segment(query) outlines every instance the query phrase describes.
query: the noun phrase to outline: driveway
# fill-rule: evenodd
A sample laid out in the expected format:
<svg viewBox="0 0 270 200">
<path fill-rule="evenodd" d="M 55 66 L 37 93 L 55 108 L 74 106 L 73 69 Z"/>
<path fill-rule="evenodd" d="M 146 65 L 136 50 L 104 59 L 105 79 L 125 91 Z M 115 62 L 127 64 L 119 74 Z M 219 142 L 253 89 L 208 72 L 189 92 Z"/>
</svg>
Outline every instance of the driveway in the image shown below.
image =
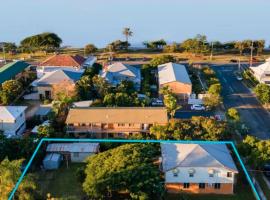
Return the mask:
<svg viewBox="0 0 270 200">
<path fill-rule="evenodd" d="M 238 69 L 238 64 L 228 64 L 226 65 L 213 65 L 212 67 L 216 72 L 219 79 L 222 85 L 222 94 L 225 108 L 227 109 L 233 107 L 235 107 L 239 112 L 241 116 L 242 121 L 250 128 L 250 134 L 257 137 L 261 139 L 270 139 L 270 114 L 265 110 L 252 92 L 242 82 L 237 80 L 234 74 Z"/>
</svg>

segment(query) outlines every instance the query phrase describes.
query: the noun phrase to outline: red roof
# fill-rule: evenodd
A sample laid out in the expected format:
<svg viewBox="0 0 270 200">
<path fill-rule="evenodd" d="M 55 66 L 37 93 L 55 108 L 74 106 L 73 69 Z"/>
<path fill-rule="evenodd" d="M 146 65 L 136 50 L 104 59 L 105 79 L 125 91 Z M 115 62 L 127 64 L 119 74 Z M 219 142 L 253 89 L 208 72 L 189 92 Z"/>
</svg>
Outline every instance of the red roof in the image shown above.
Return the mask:
<svg viewBox="0 0 270 200">
<path fill-rule="evenodd" d="M 50 57 L 44 61 L 39 64 L 39 66 L 56 66 L 65 67 L 63 66 L 72 67 L 79 67 L 84 63 L 86 59 L 84 57 L 77 55 L 73 56 L 71 55 L 67 55 L 61 54 L 63 55 L 55 55 Z"/>
</svg>

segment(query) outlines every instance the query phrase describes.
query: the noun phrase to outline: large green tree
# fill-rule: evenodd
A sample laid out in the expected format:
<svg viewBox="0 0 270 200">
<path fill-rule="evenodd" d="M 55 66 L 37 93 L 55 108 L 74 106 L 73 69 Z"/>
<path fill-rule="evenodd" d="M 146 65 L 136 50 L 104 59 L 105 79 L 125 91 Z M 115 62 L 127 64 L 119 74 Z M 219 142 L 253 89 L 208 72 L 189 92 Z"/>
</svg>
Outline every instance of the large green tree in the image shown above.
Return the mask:
<svg viewBox="0 0 270 200">
<path fill-rule="evenodd" d="M 158 56 L 153 58 L 150 62 L 149 64 L 153 67 L 157 67 L 159 65 L 164 64 L 170 62 L 174 62 L 175 60 L 175 58 L 173 56 L 169 55 L 161 55 L 163 56 Z"/>
<path fill-rule="evenodd" d="M 266 104 L 270 102 L 270 86 L 269 86 L 265 84 L 261 83 L 257 85 L 254 90 L 255 93 L 259 99 L 263 104 Z"/>
<path fill-rule="evenodd" d="M 181 48 L 185 49 L 185 51 L 190 53 L 199 54 L 205 53 L 209 51 L 209 45 L 207 41 L 207 37 L 204 35 L 197 34 L 196 37 L 188 39 L 183 42 L 182 41 Z"/>
<path fill-rule="evenodd" d="M 0 92 L 1 96 L 1 100 L 2 104 L 6 105 L 11 103 L 13 101 L 22 93 L 23 89 L 22 84 L 17 80 L 7 80 L 9 81 L 5 81 L 2 85 L 2 90 Z"/>
<path fill-rule="evenodd" d="M 54 50 L 59 48 L 62 42 L 62 40 L 57 34 L 48 32 L 44 32 L 46 33 L 43 33 L 27 37 L 21 41 L 20 46 L 21 49 L 25 51 L 34 52 L 38 50 L 43 50 L 47 51 Z"/>
<path fill-rule="evenodd" d="M 87 44 L 84 48 L 84 53 L 87 55 L 89 55 L 97 52 L 98 49 L 97 48 L 94 44 Z"/>
<path fill-rule="evenodd" d="M 127 144 L 89 157 L 87 161 L 87 166 L 85 171 L 86 177 L 82 188 L 91 199 L 105 199 L 107 197 L 116 193 L 123 193 L 129 194 L 131 199 L 158 199 L 163 193 L 163 185 L 160 172 L 157 165 L 153 164 L 159 153 L 153 145 L 149 144 Z"/>
<path fill-rule="evenodd" d="M 4 159 L 0 164 L 0 196 L 2 200 L 7 200 L 9 196 L 10 193 L 15 186 L 21 174 L 21 167 L 23 160 L 17 160 L 9 161 L 8 159 Z M 15 194 L 15 198 L 13 199 L 24 200 L 34 200 L 33 193 L 33 192 L 36 188 L 36 186 L 31 175 L 28 174 L 23 180 L 20 184 Z"/>
</svg>

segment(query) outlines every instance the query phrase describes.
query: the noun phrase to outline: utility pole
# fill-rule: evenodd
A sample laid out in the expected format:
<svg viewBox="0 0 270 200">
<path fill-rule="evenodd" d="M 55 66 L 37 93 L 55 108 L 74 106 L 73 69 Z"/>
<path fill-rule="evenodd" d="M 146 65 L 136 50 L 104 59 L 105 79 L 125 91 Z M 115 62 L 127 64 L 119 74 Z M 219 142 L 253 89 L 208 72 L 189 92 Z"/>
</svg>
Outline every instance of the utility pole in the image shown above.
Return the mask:
<svg viewBox="0 0 270 200">
<path fill-rule="evenodd" d="M 3 53 L 4 64 L 6 64 L 6 57 L 5 48 L 5 44 L 2 45 Z"/>
<path fill-rule="evenodd" d="M 239 74 L 241 71 L 241 62 L 239 57 L 238 59 L 238 68 Z"/>
<path fill-rule="evenodd" d="M 211 49 L 210 60 L 212 60 L 213 56 L 213 42 L 211 42 Z"/>
<path fill-rule="evenodd" d="M 251 48 L 250 61 L 250 67 L 252 67 L 253 63 L 253 57 L 254 43 L 252 39 Z"/>
</svg>

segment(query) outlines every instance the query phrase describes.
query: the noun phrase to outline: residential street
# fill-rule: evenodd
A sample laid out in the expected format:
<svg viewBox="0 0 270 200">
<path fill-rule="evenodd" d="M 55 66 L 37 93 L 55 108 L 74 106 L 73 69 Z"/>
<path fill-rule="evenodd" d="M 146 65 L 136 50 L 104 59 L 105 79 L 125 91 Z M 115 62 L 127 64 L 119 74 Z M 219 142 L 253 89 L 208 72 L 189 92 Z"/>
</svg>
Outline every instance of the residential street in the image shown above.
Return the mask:
<svg viewBox="0 0 270 200">
<path fill-rule="evenodd" d="M 234 64 L 229 64 L 227 65 L 212 65 L 213 69 L 217 72 L 217 75 L 221 82 L 223 90 L 222 91 L 223 99 L 225 108 L 227 109 L 231 107 L 235 107 L 239 110 L 241 117 L 243 121 L 250 129 L 250 134 L 251 134 L 261 139 L 270 139 L 270 115 L 261 105 L 255 96 L 242 82 L 237 80 L 234 74 L 238 69 L 238 65 Z M 247 67 L 245 65 L 241 67 Z"/>
</svg>

